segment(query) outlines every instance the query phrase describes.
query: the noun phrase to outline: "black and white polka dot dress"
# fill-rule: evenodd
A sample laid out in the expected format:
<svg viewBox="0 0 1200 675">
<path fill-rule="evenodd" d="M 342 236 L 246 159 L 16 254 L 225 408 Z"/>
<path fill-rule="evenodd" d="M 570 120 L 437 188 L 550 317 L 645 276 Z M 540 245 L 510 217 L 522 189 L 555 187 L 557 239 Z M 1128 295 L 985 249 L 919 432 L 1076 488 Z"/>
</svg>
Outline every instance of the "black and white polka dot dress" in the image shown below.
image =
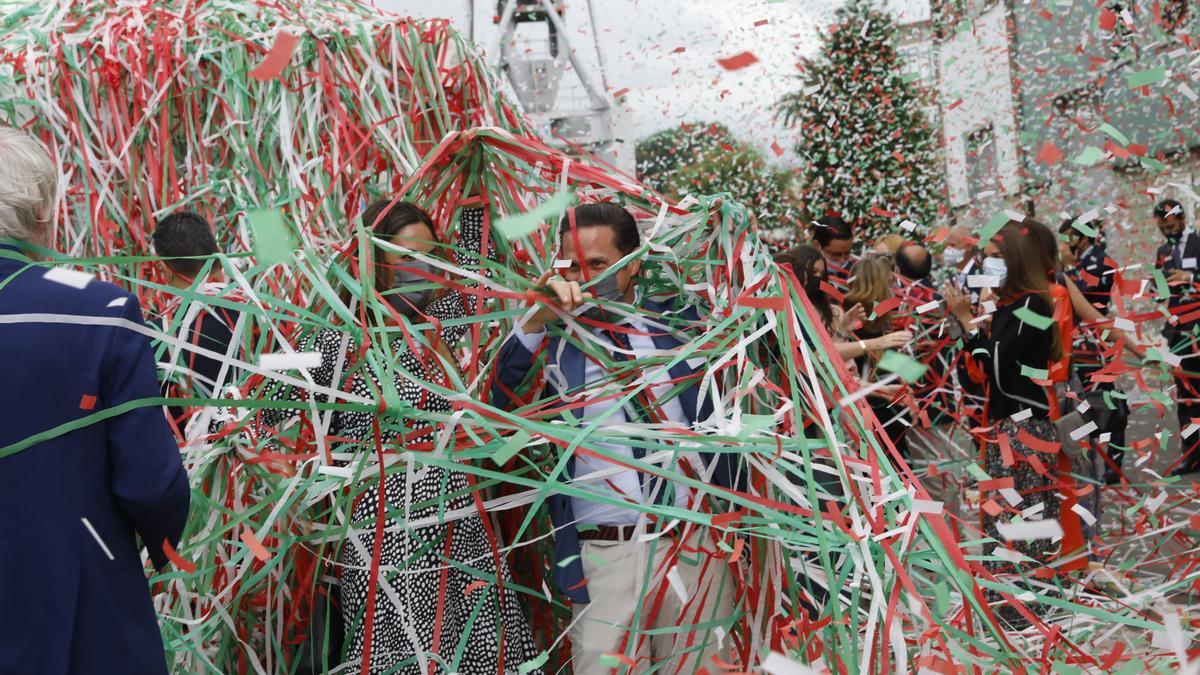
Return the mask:
<svg viewBox="0 0 1200 675">
<path fill-rule="evenodd" d="M 386 518 L 380 557 L 380 582 L 376 589 L 371 656 L 371 672 L 424 674 L 430 672 L 488 675 L 513 672 L 538 655 L 506 563 L 495 550 L 464 473 L 416 463 L 411 469 L 390 474 L 383 480 L 387 511 L 403 518 Z M 352 512 L 353 534 L 342 544 L 340 558 L 341 596 L 349 663 L 361 663 L 365 646 L 364 616 L 371 582 L 371 565 L 378 500 L 378 473 L 358 485 Z M 382 385 L 378 374 L 361 359 L 351 358 L 360 347 L 335 327 L 315 332 L 305 341 L 304 350 L 321 353 L 321 366 L 310 371 L 317 385 L 344 387 L 361 396 L 377 400 Z M 419 384 L 436 379 L 436 358 L 412 353 L 402 337 L 396 337 L 387 353 L 396 355 L 398 368 L 411 375 L 407 378 L 397 371 L 393 385 L 401 398 L 419 411 L 450 413 L 450 402 Z M 355 448 L 368 463 L 374 459 L 375 417 L 372 413 L 339 411 L 333 413 L 327 435 L 355 441 L 341 448 Z M 429 451 L 435 429 L 426 420 L 378 419 L 384 452 L 410 449 Z M 463 296 L 450 292 L 429 305 L 426 313 L 441 320 L 465 316 Z M 475 250 L 470 243 L 480 241 L 482 209 L 465 209 L 461 218 L 460 248 Z M 442 338 L 452 346 L 466 333 L 466 326 L 442 329 Z M 275 397 L 301 401 L 309 394 L 289 386 Z M 461 509 L 472 511 L 465 517 L 436 518 Z M 405 523 L 432 518 L 436 522 L 411 528 Z M 459 255 L 460 266 L 473 264 Z M 396 441 L 402 427 L 403 447 Z M 503 580 L 503 594 L 495 580 Z"/>
</svg>

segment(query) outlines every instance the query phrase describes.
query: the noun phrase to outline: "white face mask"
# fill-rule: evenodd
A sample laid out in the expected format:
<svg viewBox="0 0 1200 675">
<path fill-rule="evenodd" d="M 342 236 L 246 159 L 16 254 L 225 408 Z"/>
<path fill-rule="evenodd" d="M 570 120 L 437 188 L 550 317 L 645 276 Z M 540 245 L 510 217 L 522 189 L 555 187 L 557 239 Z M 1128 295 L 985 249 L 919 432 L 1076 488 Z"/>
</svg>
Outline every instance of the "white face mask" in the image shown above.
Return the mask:
<svg viewBox="0 0 1200 675">
<path fill-rule="evenodd" d="M 957 266 L 962 263 L 965 257 L 965 251 L 960 248 L 946 246 L 943 252 L 943 260 L 946 265 L 953 266 Z"/>
<path fill-rule="evenodd" d="M 985 275 L 998 278 L 998 284 L 1003 284 L 1006 278 L 1007 272 L 1006 264 L 1003 258 L 993 257 L 988 257 L 983 259 L 982 267 Z"/>
</svg>

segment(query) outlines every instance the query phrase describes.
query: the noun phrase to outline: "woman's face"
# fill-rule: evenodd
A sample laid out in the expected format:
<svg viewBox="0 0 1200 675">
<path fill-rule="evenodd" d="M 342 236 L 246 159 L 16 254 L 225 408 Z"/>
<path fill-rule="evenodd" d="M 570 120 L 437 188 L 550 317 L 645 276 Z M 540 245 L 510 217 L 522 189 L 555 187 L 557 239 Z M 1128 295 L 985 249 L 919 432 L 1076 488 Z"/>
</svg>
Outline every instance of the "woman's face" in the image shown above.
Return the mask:
<svg viewBox="0 0 1200 675">
<path fill-rule="evenodd" d="M 818 279 L 825 279 L 827 276 L 827 266 L 823 258 L 814 263 L 813 268 L 813 272 Z"/>
<path fill-rule="evenodd" d="M 999 258 L 1003 258 L 1003 255 L 996 243 L 993 241 L 989 241 L 985 246 L 983 250 L 983 255 L 986 257 Z"/>
<path fill-rule="evenodd" d="M 399 231 L 391 238 L 390 243 L 395 246 L 402 247 L 423 254 L 430 254 L 436 249 L 436 243 L 433 232 L 423 223 L 418 222 L 406 226 Z M 384 251 L 384 262 L 388 269 L 393 270 L 403 267 L 405 262 L 414 258 L 408 253 L 389 249 Z"/>
</svg>

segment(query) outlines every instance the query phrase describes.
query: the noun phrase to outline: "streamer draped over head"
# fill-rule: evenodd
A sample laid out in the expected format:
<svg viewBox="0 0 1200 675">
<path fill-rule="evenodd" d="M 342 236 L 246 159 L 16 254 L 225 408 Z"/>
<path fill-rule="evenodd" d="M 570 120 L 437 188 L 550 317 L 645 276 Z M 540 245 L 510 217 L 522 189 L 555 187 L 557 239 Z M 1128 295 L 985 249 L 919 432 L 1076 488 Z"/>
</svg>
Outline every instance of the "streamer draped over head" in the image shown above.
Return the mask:
<svg viewBox="0 0 1200 675">
<path fill-rule="evenodd" d="M 382 472 L 389 475 L 438 466 L 470 473 L 475 504 L 499 517 L 501 543 L 549 669 L 565 660 L 566 605 L 545 581 L 552 575 L 544 501 L 553 490 L 580 491 L 557 480 L 569 452 L 603 455 L 616 432 L 557 424 L 562 401 L 532 401 L 513 411 L 488 406 L 492 358 L 520 315 L 534 279 L 552 267 L 560 237 L 554 226 L 570 201 L 619 203 L 640 219 L 644 232 L 637 285 L 644 296 L 671 297 L 705 309 L 705 320 L 690 324 L 666 315 L 655 319 L 690 338 L 672 359 L 704 362 L 702 391 L 716 410 L 688 440 L 709 451 L 735 453 L 752 479 L 748 491 L 716 493 L 696 512 L 648 505 L 655 516 L 713 524 L 722 534 L 720 546 L 696 554 L 734 567 L 740 611 L 719 627 L 746 671 L 770 654 L 839 672 L 954 671 L 956 665 L 1008 670 L 1095 667 L 1110 656 L 1172 663 L 1175 656 L 1151 648 L 1147 631 L 1177 628 L 1155 611 L 1150 590 L 1136 590 L 1118 600 L 1051 574 L 1041 583 L 1070 590 L 1044 594 L 1061 608 L 1054 624 L 1022 636 L 1002 635 L 981 590 L 989 586 L 1019 603 L 977 563 L 1004 548 L 980 536 L 977 523 L 946 513 L 893 451 L 794 276 L 773 263 L 741 205 L 715 196 L 668 204 L 627 176 L 567 157 L 539 140 L 501 94 L 472 47 L 442 21 L 412 23 L 355 2 L 86 3 L 58 0 L 9 13 L 0 42 L 1 84 L 7 121 L 31 130 L 51 146 L 64 182 L 50 247 L 65 260 L 135 290 L 148 308 L 198 296 L 163 284 L 148 241 L 157 218 L 186 208 L 211 219 L 223 253 L 211 261 L 231 283 L 206 303 L 238 309 L 248 319 L 215 398 L 193 398 L 182 386 L 171 403 L 210 411 L 214 423 L 179 439 L 194 489 L 194 514 L 172 569 L 156 577 L 157 605 L 170 660 L 179 672 L 286 672 L 331 644 L 318 629 L 337 548 L 377 524 L 347 522 L 359 485 Z M 306 369 L 271 369 L 262 355 L 292 351 L 316 330 L 332 327 L 344 332 L 357 368 L 401 374 L 388 344 L 398 335 L 414 354 L 460 361 L 421 386 L 450 400 L 453 412 L 420 414 L 439 429 L 431 439 L 401 447 L 360 447 L 322 432 L 333 411 L 384 412 L 375 422 L 401 435 L 415 413 L 392 386 L 363 395 L 317 386 Z M 438 251 L 422 258 L 463 301 L 465 317 L 435 328 L 419 313 L 402 318 L 379 293 L 372 251 L 381 243 L 361 224 L 367 203 L 409 201 L 430 213 Z M 455 224 L 460 208 L 486 205 L 484 239 L 466 247 Z M 263 408 L 296 408 L 301 420 L 260 436 L 254 423 Z M 970 483 L 990 480 L 969 455 L 940 467 Z M 645 427 L 635 435 L 651 447 L 682 438 L 679 431 Z M 457 635 L 445 635 L 440 659 L 453 671 Z M 159 337 L 161 354 L 193 346 L 172 344 L 173 323 Z M 411 527 L 403 509 L 387 513 L 387 527 Z M 304 393 L 292 402 L 266 396 L 282 386 Z M 1145 543 L 1179 533 L 1160 521 Z M 696 489 L 710 488 L 691 476 L 670 476 Z M 0 454 L 35 450 L 33 439 Z"/>
</svg>

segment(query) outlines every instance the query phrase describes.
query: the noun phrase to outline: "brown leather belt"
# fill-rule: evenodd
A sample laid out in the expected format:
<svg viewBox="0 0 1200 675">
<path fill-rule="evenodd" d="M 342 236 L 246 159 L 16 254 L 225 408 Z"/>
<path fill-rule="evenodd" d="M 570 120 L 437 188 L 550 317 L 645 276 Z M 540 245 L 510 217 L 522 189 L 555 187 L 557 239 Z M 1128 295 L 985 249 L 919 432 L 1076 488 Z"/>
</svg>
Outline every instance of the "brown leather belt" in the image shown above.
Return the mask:
<svg viewBox="0 0 1200 675">
<path fill-rule="evenodd" d="M 631 541 L 637 533 L 637 526 L 623 526 L 601 525 L 599 526 L 589 526 L 590 529 L 578 531 L 578 539 L 583 540 L 622 541 Z"/>
</svg>

